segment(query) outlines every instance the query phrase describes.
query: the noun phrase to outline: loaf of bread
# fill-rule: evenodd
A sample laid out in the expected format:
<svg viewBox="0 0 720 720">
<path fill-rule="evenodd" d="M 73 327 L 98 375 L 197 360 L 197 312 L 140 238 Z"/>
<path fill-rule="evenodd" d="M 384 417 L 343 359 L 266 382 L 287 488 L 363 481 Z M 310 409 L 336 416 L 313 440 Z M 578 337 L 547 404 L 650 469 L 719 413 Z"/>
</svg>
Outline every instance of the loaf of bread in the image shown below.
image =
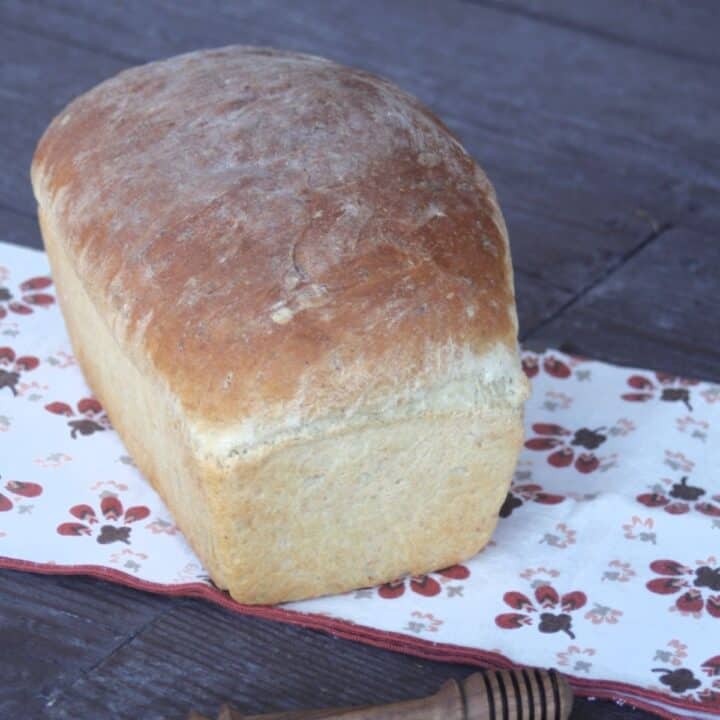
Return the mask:
<svg viewBox="0 0 720 720">
<path fill-rule="evenodd" d="M 216 584 L 242 603 L 273 603 L 344 591 L 438 569 L 469 558 L 490 540 L 522 443 L 522 410 L 528 387 L 520 368 L 511 262 L 505 225 L 488 178 L 444 125 L 415 99 L 385 80 L 317 57 L 248 47 L 230 47 L 188 54 L 124 71 L 75 100 L 55 118 L 38 145 L 31 169 L 42 232 L 74 351 L 86 378 L 143 474 L 159 492 Z"/>
</svg>

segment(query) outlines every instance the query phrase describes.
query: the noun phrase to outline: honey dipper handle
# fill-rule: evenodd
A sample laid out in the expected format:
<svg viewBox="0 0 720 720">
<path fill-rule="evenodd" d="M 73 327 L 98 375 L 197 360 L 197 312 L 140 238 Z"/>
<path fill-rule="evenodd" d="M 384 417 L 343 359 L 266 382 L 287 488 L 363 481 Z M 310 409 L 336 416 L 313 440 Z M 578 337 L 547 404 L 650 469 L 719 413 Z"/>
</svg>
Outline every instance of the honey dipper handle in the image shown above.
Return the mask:
<svg viewBox="0 0 720 720">
<path fill-rule="evenodd" d="M 431 696 L 423 698 L 384 705 L 296 711 L 265 715 L 246 716 L 226 706 L 221 710 L 218 720 L 380 720 L 466 720 L 460 687 L 453 679 L 445 683 L 438 692 Z"/>
<path fill-rule="evenodd" d="M 227 705 L 221 710 L 218 720 L 444 720 L 567 720 L 572 707 L 572 693 L 566 680 L 552 669 L 548 671 L 529 668 L 509 671 L 474 673 L 460 683 L 453 680 L 446 682 L 437 693 L 429 697 L 386 705 L 286 712 L 263 715 L 245 716 Z"/>
</svg>

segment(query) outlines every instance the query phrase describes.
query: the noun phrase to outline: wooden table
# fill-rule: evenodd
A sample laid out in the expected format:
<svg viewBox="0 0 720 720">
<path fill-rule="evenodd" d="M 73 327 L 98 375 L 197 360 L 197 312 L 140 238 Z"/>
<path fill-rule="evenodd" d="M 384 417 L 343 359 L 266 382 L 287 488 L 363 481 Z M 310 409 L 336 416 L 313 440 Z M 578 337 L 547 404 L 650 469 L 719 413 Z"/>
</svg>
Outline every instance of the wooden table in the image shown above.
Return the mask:
<svg viewBox="0 0 720 720">
<path fill-rule="evenodd" d="M 34 145 L 47 123 L 71 98 L 125 67 L 192 49 L 234 43 L 269 45 L 317 53 L 388 76 L 432 107 L 461 138 L 495 182 L 511 233 L 522 340 L 529 346 L 550 345 L 613 362 L 633 364 L 716 380 L 720 379 L 720 16 L 715 2 L 615 0 L 594 3 L 571 0 L 394 0 L 340 0 L 224 2 L 143 0 L 0 0 L 0 216 L 1 240 L 39 247 L 41 243 L 27 174 Z M 432 692 L 446 678 L 464 676 L 471 670 L 390 653 L 298 628 L 242 617 L 200 601 L 159 597 L 80 577 L 44 577 L 0 571 L 0 717 L 97 718 L 183 718 L 191 706 L 211 714 L 224 699 L 253 711 L 388 701 Z M 607 703 L 579 701 L 573 718 L 650 718 L 647 714 Z"/>
</svg>

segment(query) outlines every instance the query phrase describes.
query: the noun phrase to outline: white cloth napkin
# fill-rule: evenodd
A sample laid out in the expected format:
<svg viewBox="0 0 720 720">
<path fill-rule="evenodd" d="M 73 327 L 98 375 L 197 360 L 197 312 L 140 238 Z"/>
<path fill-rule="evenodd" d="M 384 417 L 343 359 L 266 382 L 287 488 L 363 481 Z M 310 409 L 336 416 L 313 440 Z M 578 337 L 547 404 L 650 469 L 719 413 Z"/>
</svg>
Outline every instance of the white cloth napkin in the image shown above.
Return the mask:
<svg viewBox="0 0 720 720">
<path fill-rule="evenodd" d="M 376 587 L 270 609 L 239 606 L 214 587 L 159 497 L 142 477 L 85 384 L 72 354 L 43 253 L 0 243 L 0 566 L 43 572 L 86 573 L 157 592 L 199 595 L 237 610 L 328 630 L 342 636 L 426 657 L 501 667 L 516 664 L 557 667 L 568 675 L 578 693 L 630 702 L 670 717 L 720 717 L 720 386 L 551 353 L 524 355 L 524 365 L 534 388 L 527 409 L 527 440 L 493 541 L 481 554 L 458 566 Z"/>
</svg>

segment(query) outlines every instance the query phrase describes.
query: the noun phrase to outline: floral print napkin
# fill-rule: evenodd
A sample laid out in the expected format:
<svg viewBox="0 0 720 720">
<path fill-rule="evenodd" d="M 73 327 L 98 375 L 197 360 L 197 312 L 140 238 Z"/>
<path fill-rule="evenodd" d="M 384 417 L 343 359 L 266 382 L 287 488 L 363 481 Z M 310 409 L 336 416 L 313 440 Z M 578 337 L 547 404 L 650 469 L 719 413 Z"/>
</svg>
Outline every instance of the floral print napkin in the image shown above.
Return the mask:
<svg viewBox="0 0 720 720">
<path fill-rule="evenodd" d="M 671 717 L 720 717 L 720 386 L 655 372 L 622 368 L 557 352 L 523 354 L 523 368 L 533 384 L 527 411 L 525 445 L 492 542 L 477 556 L 460 565 L 341 595 L 270 608 L 242 607 L 214 587 L 164 505 L 136 469 L 97 400 L 92 397 L 75 362 L 55 297 L 45 254 L 0 243 L 0 566 L 52 573 L 85 573 L 156 592 L 201 596 L 239 611 L 305 625 L 384 647 L 433 658 L 500 667 L 516 664 L 557 667 L 569 676 L 576 692 L 631 703 Z"/>
</svg>

